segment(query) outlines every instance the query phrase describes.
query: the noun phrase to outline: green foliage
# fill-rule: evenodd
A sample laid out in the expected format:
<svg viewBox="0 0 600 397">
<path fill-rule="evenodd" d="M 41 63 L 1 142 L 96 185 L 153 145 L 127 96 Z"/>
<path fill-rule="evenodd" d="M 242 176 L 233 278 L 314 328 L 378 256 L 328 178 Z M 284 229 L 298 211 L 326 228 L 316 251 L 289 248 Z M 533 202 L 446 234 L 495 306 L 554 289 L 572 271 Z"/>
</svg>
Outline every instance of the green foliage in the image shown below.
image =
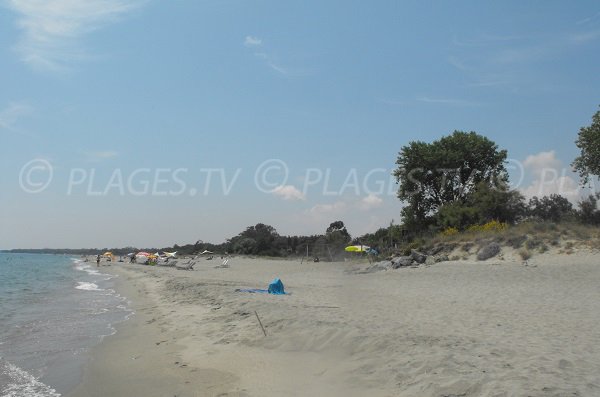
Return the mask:
<svg viewBox="0 0 600 397">
<path fill-rule="evenodd" d="M 588 182 L 591 175 L 600 176 L 600 110 L 593 115 L 591 125 L 580 129 L 576 143 L 577 147 L 580 149 L 581 153 L 574 161 L 572 164 L 575 170 L 578 171 L 584 183 Z"/>
<path fill-rule="evenodd" d="M 433 218 L 440 207 L 452 203 L 465 203 L 472 194 L 478 184 L 483 183 L 493 186 L 505 183 L 508 177 L 504 164 L 508 153 L 504 150 L 498 150 L 498 146 L 489 139 L 474 132 L 456 131 L 451 135 L 430 143 L 414 141 L 403 147 L 399 153 L 396 163 L 398 167 L 393 173 L 399 185 L 398 198 L 407 204 L 402 211 L 404 225 L 412 229 L 424 230 L 434 222 Z M 456 214 L 457 209 L 449 210 L 460 219 L 464 214 Z"/>
<path fill-rule="evenodd" d="M 578 203 L 579 208 L 578 217 L 581 222 L 585 224 L 600 225 L 600 212 L 597 203 L 600 198 L 600 193 L 594 195 L 590 195 Z"/>
<path fill-rule="evenodd" d="M 523 217 L 525 213 L 525 204 L 523 196 L 518 192 L 513 190 L 509 190 L 505 184 L 500 184 L 495 187 L 491 187 L 487 184 L 483 182 L 478 184 L 472 194 L 463 202 L 458 201 L 446 204 L 441 207 L 436 215 L 436 224 L 439 228 L 446 229 L 451 227 L 463 230 L 467 228 L 471 225 L 477 225 L 484 224 L 494 221 L 511 224 L 515 223 Z"/>
<path fill-rule="evenodd" d="M 439 210 L 436 217 L 436 225 L 443 229 L 454 228 L 461 230 L 465 230 L 469 225 L 478 224 L 480 216 L 476 208 L 471 207 L 459 202 L 454 202 L 442 206 Z"/>
<path fill-rule="evenodd" d="M 539 220 L 545 221 L 558 222 L 570 219 L 572 219 L 575 213 L 572 204 L 564 197 L 557 194 L 552 194 L 549 196 L 545 196 L 540 199 L 537 196 L 530 199 L 528 207 L 528 215 Z"/>
<path fill-rule="evenodd" d="M 522 194 L 515 190 L 510 190 L 506 184 L 500 183 L 493 187 L 488 184 L 480 183 L 477 188 L 469 199 L 468 204 L 477 210 L 479 218 L 478 220 L 480 224 L 489 222 L 493 220 L 506 223 L 513 224 L 519 221 L 525 216 L 526 210 L 525 199 Z"/>
</svg>

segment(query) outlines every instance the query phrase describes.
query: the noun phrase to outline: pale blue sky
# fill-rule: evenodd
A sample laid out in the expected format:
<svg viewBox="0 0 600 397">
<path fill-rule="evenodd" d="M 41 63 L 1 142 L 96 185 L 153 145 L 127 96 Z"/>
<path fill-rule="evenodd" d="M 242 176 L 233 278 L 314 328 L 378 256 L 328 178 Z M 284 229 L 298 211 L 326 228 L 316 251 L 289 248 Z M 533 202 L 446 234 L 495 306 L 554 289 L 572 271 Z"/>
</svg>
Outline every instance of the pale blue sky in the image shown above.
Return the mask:
<svg viewBox="0 0 600 397">
<path fill-rule="evenodd" d="M 600 103 L 600 4 L 596 1 L 479 2 L 237 1 L 3 0 L 0 4 L 0 125 L 2 173 L 0 179 L 0 248 L 35 247 L 161 246 L 202 240 L 220 242 L 259 221 L 273 225 L 281 234 L 320 233 L 333 221 L 341 218 L 355 236 L 399 220 L 400 205 L 389 176 L 399 149 L 411 140 L 432 141 L 456 129 L 481 132 L 509 151 L 509 157 L 523 162 L 527 174 L 519 188 L 530 195 L 538 191 L 542 168 L 563 169 L 578 155 L 574 143 L 579 127 L 589 124 Z M 25 174 L 33 183 L 41 183 L 45 171 L 21 172 L 23 165 L 38 158 L 51 164 L 54 178 L 42 193 L 27 193 L 19 186 Z M 287 181 L 275 170 L 268 171 L 267 181 L 284 186 L 268 194 L 255 187 L 255 171 L 268 159 L 281 159 L 290 172 Z M 167 191 L 167 196 L 157 196 L 126 184 L 131 175 L 133 183 L 159 179 L 157 191 Z M 324 178 L 305 189 L 306 176 L 314 178 L 320 169 Z M 578 182 L 569 173 L 560 180 L 570 187 Z M 224 195 L 219 176 L 232 188 Z M 207 186 L 207 169 L 214 169 L 211 184 Z"/>
</svg>

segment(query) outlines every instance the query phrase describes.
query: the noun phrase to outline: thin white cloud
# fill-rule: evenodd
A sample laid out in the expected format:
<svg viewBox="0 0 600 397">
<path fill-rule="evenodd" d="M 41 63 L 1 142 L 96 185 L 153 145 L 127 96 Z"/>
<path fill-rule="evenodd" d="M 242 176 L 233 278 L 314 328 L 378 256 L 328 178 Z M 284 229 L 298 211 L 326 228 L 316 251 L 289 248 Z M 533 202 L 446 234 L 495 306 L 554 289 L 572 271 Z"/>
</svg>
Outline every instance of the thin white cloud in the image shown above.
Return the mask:
<svg viewBox="0 0 600 397">
<path fill-rule="evenodd" d="M 286 76 L 290 74 L 289 70 L 286 69 L 269 61 L 267 64 L 270 68 L 281 74 Z"/>
<path fill-rule="evenodd" d="M 32 107 L 24 103 L 14 102 L 9 104 L 6 108 L 0 110 L 0 129 L 13 130 L 14 126 L 19 119 L 32 113 L 33 109 Z"/>
<path fill-rule="evenodd" d="M 359 200 L 339 200 L 333 203 L 317 204 L 310 208 L 307 212 L 312 215 L 340 215 L 348 212 L 354 210 L 369 211 L 381 207 L 383 203 L 383 199 L 374 194 L 370 194 Z"/>
<path fill-rule="evenodd" d="M 295 187 L 291 185 L 282 185 L 275 188 L 271 193 L 285 200 L 305 200 L 305 197 L 303 193 Z"/>
<path fill-rule="evenodd" d="M 22 61 L 37 69 L 57 71 L 66 69 L 71 62 L 82 60 L 89 57 L 81 47 L 79 41 L 83 36 L 108 24 L 113 22 L 124 14 L 143 4 L 145 0 L 7 0 L 6 6 L 18 15 L 17 26 L 23 32 L 15 48 L 20 55 Z"/>
<path fill-rule="evenodd" d="M 487 46 L 492 45 L 496 43 L 508 42 L 518 40 L 523 38 L 522 36 L 512 35 L 496 35 L 484 34 L 477 37 L 466 39 L 459 38 L 455 35 L 452 39 L 452 43 L 458 47 L 474 47 Z"/>
<path fill-rule="evenodd" d="M 303 69 L 296 69 L 285 66 L 283 66 L 277 56 L 272 53 L 265 50 L 262 44 L 262 39 L 252 36 L 245 36 L 244 45 L 249 48 L 255 48 L 254 56 L 264 61 L 267 66 L 272 70 L 285 77 L 297 77 L 310 75 L 314 72 Z"/>
<path fill-rule="evenodd" d="M 361 210 L 368 211 L 372 209 L 380 207 L 382 205 L 383 201 L 381 198 L 373 194 L 370 194 L 359 201 L 358 206 Z"/>
<path fill-rule="evenodd" d="M 262 39 L 261 39 L 257 37 L 248 35 L 249 36 L 246 36 L 244 41 L 244 45 L 250 47 L 257 46 L 261 46 L 262 44 Z"/>
<path fill-rule="evenodd" d="M 578 25 L 584 25 L 596 20 L 600 19 L 600 12 L 597 12 L 597 13 L 589 17 L 587 17 L 576 22 L 575 24 Z"/>
<path fill-rule="evenodd" d="M 578 45 L 587 43 L 588 42 L 593 41 L 599 38 L 600 38 L 600 30 L 594 30 L 592 31 L 585 32 L 574 34 L 573 33 L 570 37 L 569 35 L 569 40 L 574 44 L 578 44 Z"/>
<path fill-rule="evenodd" d="M 467 100 L 447 98 L 440 98 L 422 97 L 418 97 L 417 101 L 426 103 L 447 105 L 456 106 L 470 107 L 475 106 L 481 106 L 481 104 L 476 102 L 467 101 Z"/>
<path fill-rule="evenodd" d="M 467 71 L 471 69 L 462 61 L 462 60 L 455 56 L 449 56 L 447 59 L 449 63 L 457 69 L 461 71 Z"/>
<path fill-rule="evenodd" d="M 344 213 L 349 207 L 347 203 L 343 201 L 339 201 L 329 204 L 318 204 L 309 209 L 307 213 L 314 215 L 338 215 Z"/>
<path fill-rule="evenodd" d="M 485 80 L 481 81 L 467 84 L 467 86 L 472 87 L 490 87 L 499 86 L 507 84 L 507 81 L 501 80 Z"/>
<path fill-rule="evenodd" d="M 112 158 L 118 156 L 118 152 L 113 150 L 108 150 L 104 151 L 86 152 L 84 153 L 89 161 L 100 161 Z"/>
</svg>

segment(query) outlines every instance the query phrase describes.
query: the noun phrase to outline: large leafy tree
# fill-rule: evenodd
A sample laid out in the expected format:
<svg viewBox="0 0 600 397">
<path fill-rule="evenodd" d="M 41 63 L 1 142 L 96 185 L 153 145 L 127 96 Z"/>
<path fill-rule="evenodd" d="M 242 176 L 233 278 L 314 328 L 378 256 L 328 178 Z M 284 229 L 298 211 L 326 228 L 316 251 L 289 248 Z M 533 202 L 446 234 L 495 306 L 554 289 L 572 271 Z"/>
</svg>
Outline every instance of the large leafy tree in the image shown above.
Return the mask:
<svg viewBox="0 0 600 397">
<path fill-rule="evenodd" d="M 407 204 L 402 210 L 403 222 L 410 228 L 419 230 L 427 227 L 440 207 L 446 204 L 455 203 L 464 204 L 481 182 L 491 187 L 503 185 L 508 181 L 508 175 L 504 166 L 507 155 L 506 150 L 499 150 L 497 144 L 485 137 L 473 132 L 456 131 L 452 134 L 431 143 L 416 141 L 411 142 L 400 150 L 396 163 L 397 167 L 393 174 L 399 184 L 398 197 Z"/>
<path fill-rule="evenodd" d="M 332 246 L 336 250 L 344 249 L 342 248 L 351 241 L 351 237 L 346 227 L 342 221 L 336 221 L 332 223 L 327 227 L 325 236 L 328 244 Z"/>
<path fill-rule="evenodd" d="M 592 124 L 589 126 L 580 128 L 580 131 L 576 143 L 577 147 L 581 150 L 581 154 L 574 161 L 572 165 L 582 178 L 582 183 L 587 183 L 591 175 L 600 176 L 600 110 L 592 116 Z"/>
</svg>

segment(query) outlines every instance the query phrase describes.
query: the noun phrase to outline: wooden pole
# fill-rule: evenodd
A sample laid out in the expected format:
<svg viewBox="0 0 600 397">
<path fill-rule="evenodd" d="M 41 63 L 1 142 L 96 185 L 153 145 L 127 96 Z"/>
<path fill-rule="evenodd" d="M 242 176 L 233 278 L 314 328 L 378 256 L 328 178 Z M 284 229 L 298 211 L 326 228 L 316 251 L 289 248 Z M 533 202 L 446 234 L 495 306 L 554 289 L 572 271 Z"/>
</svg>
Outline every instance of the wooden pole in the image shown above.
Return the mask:
<svg viewBox="0 0 600 397">
<path fill-rule="evenodd" d="M 263 332 L 265 337 L 267 336 L 266 332 L 258 315 L 256 311 L 254 311 L 257 319 L 261 328 Z"/>
</svg>

